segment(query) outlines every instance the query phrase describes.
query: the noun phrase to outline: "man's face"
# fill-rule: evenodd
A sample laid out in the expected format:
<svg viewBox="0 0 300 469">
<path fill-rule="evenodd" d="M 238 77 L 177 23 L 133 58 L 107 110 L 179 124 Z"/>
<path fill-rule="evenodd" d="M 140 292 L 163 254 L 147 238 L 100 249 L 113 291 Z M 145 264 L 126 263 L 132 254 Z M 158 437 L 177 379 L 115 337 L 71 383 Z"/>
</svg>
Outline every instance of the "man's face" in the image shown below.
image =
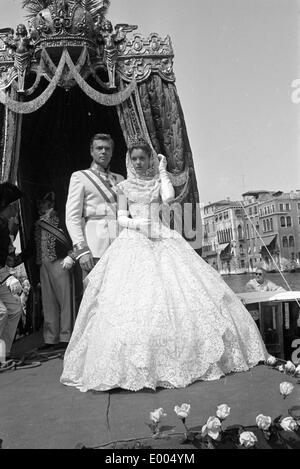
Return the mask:
<svg viewBox="0 0 300 469">
<path fill-rule="evenodd" d="M 264 271 L 260 269 L 257 269 L 255 273 L 255 277 L 258 283 L 261 284 L 263 283 L 265 278 L 264 273 Z"/>
<path fill-rule="evenodd" d="M 99 165 L 105 169 L 107 169 L 110 163 L 112 156 L 112 143 L 111 141 L 101 140 L 95 140 L 92 145 L 91 150 L 91 155 L 94 162 L 98 165 Z"/>
</svg>

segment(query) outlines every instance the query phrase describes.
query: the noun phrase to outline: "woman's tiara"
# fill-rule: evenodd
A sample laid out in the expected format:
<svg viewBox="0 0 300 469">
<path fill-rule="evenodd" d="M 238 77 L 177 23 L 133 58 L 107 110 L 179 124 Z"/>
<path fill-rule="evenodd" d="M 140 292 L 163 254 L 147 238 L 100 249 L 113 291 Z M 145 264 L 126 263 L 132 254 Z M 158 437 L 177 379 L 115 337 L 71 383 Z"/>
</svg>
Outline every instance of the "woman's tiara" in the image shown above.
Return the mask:
<svg viewBox="0 0 300 469">
<path fill-rule="evenodd" d="M 148 141 L 141 135 L 135 135 L 133 136 L 129 136 L 128 140 L 128 144 L 129 146 L 136 145 L 140 145 L 138 144 L 145 145 L 145 144 L 149 145 Z"/>
</svg>

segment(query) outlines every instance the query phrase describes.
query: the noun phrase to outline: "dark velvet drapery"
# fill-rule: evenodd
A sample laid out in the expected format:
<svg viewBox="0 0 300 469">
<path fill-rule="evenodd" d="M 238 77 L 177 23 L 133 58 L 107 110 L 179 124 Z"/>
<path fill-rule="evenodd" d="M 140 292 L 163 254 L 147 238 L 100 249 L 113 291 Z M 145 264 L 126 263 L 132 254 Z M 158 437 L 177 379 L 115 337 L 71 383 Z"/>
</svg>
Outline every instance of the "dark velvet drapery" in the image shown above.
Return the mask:
<svg viewBox="0 0 300 469">
<path fill-rule="evenodd" d="M 0 106 L 0 182 L 2 182 L 2 167 L 4 152 L 4 143 L 5 123 L 5 108 L 1 103 Z"/>
<path fill-rule="evenodd" d="M 190 202 L 196 204 L 199 200 L 192 155 L 187 133 L 184 117 L 179 98 L 177 93 L 175 84 L 163 81 L 160 76 L 153 74 L 144 82 L 139 85 L 139 93 L 145 119 L 150 138 L 155 149 L 158 153 L 162 153 L 166 155 L 168 162 L 168 170 L 175 175 L 181 173 L 188 168 L 189 180 L 189 187 L 182 202 Z M 183 184 L 176 187 L 177 196 L 183 190 Z"/>
<path fill-rule="evenodd" d="M 69 181 L 72 172 L 89 167 L 91 160 L 89 148 L 89 142 L 92 136 L 97 133 L 110 133 L 115 142 L 114 156 L 111 165 L 111 170 L 126 175 L 125 162 L 126 147 L 115 108 L 102 106 L 89 99 L 77 86 L 67 92 L 59 87 L 50 99 L 39 111 L 23 116 L 22 131 L 18 171 L 18 180 L 20 188 L 25 192 L 26 196 L 22 209 L 22 218 L 27 221 L 24 225 L 24 242 L 29 238 L 33 223 L 36 218 L 36 198 L 45 191 L 53 190 L 56 195 L 58 213 L 61 220 L 65 218 L 65 205 L 67 197 Z"/>
</svg>

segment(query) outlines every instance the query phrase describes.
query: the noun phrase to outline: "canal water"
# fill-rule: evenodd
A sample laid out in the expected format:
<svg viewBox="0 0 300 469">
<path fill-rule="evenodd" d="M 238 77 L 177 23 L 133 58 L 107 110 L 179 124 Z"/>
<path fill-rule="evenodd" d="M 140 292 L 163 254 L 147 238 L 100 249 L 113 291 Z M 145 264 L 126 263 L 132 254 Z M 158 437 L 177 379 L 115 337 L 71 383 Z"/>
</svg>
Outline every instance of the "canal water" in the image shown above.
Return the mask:
<svg viewBox="0 0 300 469">
<path fill-rule="evenodd" d="M 242 274 L 238 275 L 226 275 L 222 276 L 225 281 L 235 293 L 241 293 L 246 291 L 245 288 L 246 283 L 251 279 L 254 278 L 254 274 Z M 300 272 L 294 273 L 287 273 L 283 272 L 283 275 L 293 291 L 300 291 Z M 268 279 L 276 284 L 281 286 L 287 290 L 288 289 L 284 281 L 279 273 L 270 273 L 265 275 Z"/>
</svg>

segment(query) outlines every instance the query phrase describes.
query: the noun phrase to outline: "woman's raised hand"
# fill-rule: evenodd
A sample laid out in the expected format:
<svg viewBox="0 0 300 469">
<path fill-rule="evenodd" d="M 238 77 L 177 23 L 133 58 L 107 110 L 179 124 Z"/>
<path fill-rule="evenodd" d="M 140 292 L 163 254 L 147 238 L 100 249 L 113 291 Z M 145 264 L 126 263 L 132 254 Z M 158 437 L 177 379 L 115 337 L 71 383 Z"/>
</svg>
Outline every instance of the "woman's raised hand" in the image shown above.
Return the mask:
<svg viewBox="0 0 300 469">
<path fill-rule="evenodd" d="M 159 164 L 159 171 L 164 170 L 166 170 L 167 166 L 167 160 L 165 156 L 161 154 L 156 155 L 158 156 Z"/>
</svg>

